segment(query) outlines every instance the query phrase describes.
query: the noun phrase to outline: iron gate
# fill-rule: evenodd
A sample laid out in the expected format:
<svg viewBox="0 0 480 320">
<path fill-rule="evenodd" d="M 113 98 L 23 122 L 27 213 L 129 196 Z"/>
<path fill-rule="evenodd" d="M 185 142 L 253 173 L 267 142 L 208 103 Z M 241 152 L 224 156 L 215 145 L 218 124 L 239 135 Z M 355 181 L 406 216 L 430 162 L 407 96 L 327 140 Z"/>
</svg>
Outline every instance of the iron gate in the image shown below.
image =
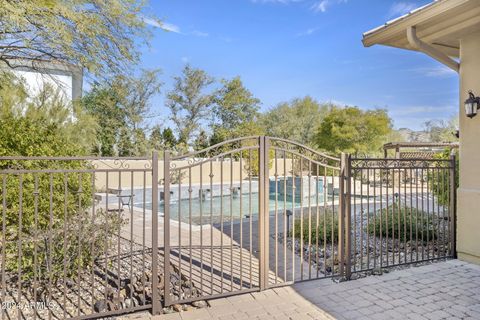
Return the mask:
<svg viewBox="0 0 480 320">
<path fill-rule="evenodd" d="M 1 259 L 1 286 L 2 318 L 91 318 L 147 309 L 158 314 L 164 306 L 255 291 L 312 279 L 332 277 L 350 278 L 351 274 L 400 265 L 455 257 L 455 205 L 456 161 L 454 155 L 449 159 L 361 159 L 342 154 L 340 158 L 331 157 L 306 146 L 280 138 L 252 136 L 230 140 L 197 152 L 176 156 L 165 150 L 162 165 L 155 151 L 152 158 L 38 157 L 0 157 Z"/>
<path fill-rule="evenodd" d="M 165 288 L 165 305 L 223 296 L 264 289 L 310 279 L 337 276 L 343 273 L 343 225 L 339 213 L 343 204 L 340 159 L 325 155 L 303 145 L 283 139 L 262 136 L 234 139 L 194 153 L 173 157 L 167 152 L 164 159 L 165 172 L 169 172 L 165 180 L 163 193 L 160 197 L 165 202 L 165 248 L 164 265 L 174 264 L 186 277 L 185 281 L 190 287 L 187 294 L 181 288 L 183 280 L 177 281 L 177 287 Z"/>
</svg>

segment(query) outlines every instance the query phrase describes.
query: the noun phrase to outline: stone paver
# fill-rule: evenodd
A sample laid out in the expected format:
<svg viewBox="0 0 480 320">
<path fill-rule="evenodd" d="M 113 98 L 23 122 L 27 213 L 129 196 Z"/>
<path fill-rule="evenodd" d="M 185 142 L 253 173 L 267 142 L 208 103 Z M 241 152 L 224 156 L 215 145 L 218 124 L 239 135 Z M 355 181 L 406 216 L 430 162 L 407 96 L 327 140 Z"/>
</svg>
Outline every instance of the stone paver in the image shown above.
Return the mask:
<svg viewBox="0 0 480 320">
<path fill-rule="evenodd" d="M 186 320 L 227 319 L 231 320 L 242 319 L 320 319 L 435 319 L 480 319 L 480 266 L 456 260 L 450 260 L 388 273 L 381 276 L 372 276 L 352 281 L 336 283 L 328 279 L 304 282 L 288 287 L 277 288 L 261 292 L 214 300 L 210 301 L 211 307 L 176 314 L 151 317 L 146 314 L 141 318 L 136 315 L 131 315 L 131 319 L 149 319 L 162 320 L 169 319 Z"/>
</svg>

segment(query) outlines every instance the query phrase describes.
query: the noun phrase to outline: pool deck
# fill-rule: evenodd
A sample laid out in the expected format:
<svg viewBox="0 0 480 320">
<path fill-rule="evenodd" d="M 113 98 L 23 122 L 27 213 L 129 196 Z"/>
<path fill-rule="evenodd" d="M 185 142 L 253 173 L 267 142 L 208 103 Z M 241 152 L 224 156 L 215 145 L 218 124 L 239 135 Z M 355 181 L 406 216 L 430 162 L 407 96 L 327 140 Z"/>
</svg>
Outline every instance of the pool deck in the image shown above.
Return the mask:
<svg viewBox="0 0 480 320">
<path fill-rule="evenodd" d="M 456 260 L 449 260 L 416 267 L 412 267 L 377 276 L 371 276 L 352 281 L 336 283 L 328 279 L 308 281 L 291 286 L 208 301 L 211 307 L 178 313 L 152 316 L 147 312 L 120 317 L 123 320 L 143 319 L 160 320 L 200 320 L 285 319 L 293 320 L 310 319 L 366 320 L 402 319 L 423 320 L 452 319 L 480 319 L 480 266 Z"/>
</svg>

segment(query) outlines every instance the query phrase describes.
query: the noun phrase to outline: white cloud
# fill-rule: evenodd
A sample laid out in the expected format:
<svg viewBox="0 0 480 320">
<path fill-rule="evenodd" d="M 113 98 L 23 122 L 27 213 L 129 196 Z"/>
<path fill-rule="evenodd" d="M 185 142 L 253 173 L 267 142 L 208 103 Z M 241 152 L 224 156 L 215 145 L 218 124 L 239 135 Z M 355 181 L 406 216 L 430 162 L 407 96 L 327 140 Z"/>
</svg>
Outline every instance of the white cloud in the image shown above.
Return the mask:
<svg viewBox="0 0 480 320">
<path fill-rule="evenodd" d="M 395 117 L 401 116 L 405 116 L 419 114 L 425 114 L 423 113 L 431 114 L 455 110 L 456 106 L 409 106 L 411 107 L 406 107 L 391 109 L 389 111 L 390 114 Z"/>
<path fill-rule="evenodd" d="M 209 35 L 208 33 L 196 30 L 194 30 L 191 34 L 195 36 L 202 37 L 208 37 Z"/>
<path fill-rule="evenodd" d="M 297 34 L 297 37 L 308 36 L 312 35 L 313 34 L 318 31 L 319 28 L 317 27 L 313 28 L 310 28 L 304 31 Z"/>
<path fill-rule="evenodd" d="M 395 2 L 390 8 L 388 15 L 389 18 L 401 16 L 417 8 L 418 6 L 417 4 L 409 2 Z"/>
<path fill-rule="evenodd" d="M 143 17 L 143 21 L 147 24 L 154 27 L 163 29 L 163 30 L 167 31 L 181 34 L 180 27 L 171 23 L 159 21 L 145 17 Z"/>
<path fill-rule="evenodd" d="M 181 57 L 181 61 L 185 64 L 190 62 L 190 58 L 185 56 L 183 57 Z"/>
<path fill-rule="evenodd" d="M 335 4 L 339 4 L 346 3 L 349 1 L 347 0 L 321 0 L 313 3 L 313 5 L 311 5 L 310 10 L 316 13 L 325 13 L 329 7 L 330 7 Z"/>
<path fill-rule="evenodd" d="M 327 7 L 328 7 L 330 3 L 329 0 L 322 0 L 315 3 L 311 6 L 311 10 L 316 13 L 321 12 L 323 13 L 327 11 Z"/>
<path fill-rule="evenodd" d="M 445 66 L 439 66 L 433 68 L 427 69 L 424 71 L 425 75 L 429 76 L 430 77 L 447 77 L 455 75 L 457 75 L 457 73 L 453 70 L 452 69 Z"/>
</svg>

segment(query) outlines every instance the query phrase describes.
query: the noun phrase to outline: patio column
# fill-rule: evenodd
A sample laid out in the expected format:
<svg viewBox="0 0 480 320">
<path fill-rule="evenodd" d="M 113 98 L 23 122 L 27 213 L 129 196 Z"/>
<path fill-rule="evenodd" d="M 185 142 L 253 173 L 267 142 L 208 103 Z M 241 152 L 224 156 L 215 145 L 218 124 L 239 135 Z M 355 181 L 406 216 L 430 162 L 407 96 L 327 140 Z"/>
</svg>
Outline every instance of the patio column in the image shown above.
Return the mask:
<svg viewBox="0 0 480 320">
<path fill-rule="evenodd" d="M 458 256 L 460 259 L 480 264 L 480 244 L 479 240 L 480 228 L 480 116 L 470 119 L 465 116 L 464 103 L 468 95 L 468 90 L 472 90 L 476 95 L 480 95 L 480 33 L 474 33 L 460 39 L 460 109 L 459 113 L 460 123 L 460 186 L 457 193 L 457 246 Z"/>
</svg>

